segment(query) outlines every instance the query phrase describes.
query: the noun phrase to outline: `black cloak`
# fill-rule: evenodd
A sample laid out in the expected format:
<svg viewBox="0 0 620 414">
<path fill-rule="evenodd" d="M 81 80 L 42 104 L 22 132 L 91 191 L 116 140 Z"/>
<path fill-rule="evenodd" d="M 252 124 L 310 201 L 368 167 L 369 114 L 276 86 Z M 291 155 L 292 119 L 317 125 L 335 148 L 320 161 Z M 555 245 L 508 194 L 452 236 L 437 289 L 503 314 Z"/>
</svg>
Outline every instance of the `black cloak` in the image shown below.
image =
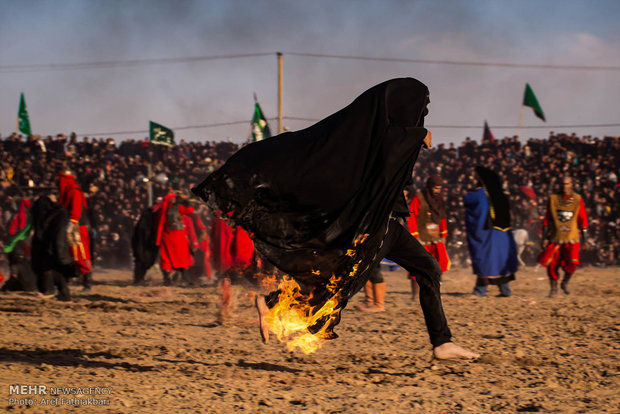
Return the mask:
<svg viewBox="0 0 620 414">
<path fill-rule="evenodd" d="M 387 230 L 392 210 L 406 209 L 403 193 L 427 132 L 422 126 L 429 98 L 428 87 L 413 78 L 400 78 L 384 82 L 369 89 L 340 111 L 303 130 L 285 133 L 246 146 L 233 155 L 222 167 L 210 175 L 192 191 L 206 201 L 215 201 L 213 208 L 234 225 L 240 225 L 249 232 L 259 252 L 281 270 L 293 276 L 316 310 L 331 297 L 338 296 L 338 312 L 345 306 L 348 299 L 362 287 L 373 264 L 381 260 L 376 255 Z M 340 278 L 336 283 L 336 288 L 326 288 L 333 274 Z M 319 321 L 310 331 L 317 332 L 323 323 Z M 269 307 L 275 300 L 267 300 Z"/>
<path fill-rule="evenodd" d="M 157 244 L 157 215 L 150 206 L 143 211 L 138 221 L 135 226 L 131 241 L 132 245 L 133 254 L 136 261 L 144 265 L 145 269 L 149 268 L 155 263 L 159 251 L 159 247 Z"/>
<path fill-rule="evenodd" d="M 499 176 L 495 172 L 488 168 L 476 165 L 475 170 L 484 188 L 489 200 L 490 210 L 488 228 L 496 228 L 500 230 L 511 229 L 511 219 L 509 201 L 503 191 L 501 180 Z"/>
<path fill-rule="evenodd" d="M 73 258 L 70 254 L 69 243 L 67 237 L 67 227 L 69 224 L 69 216 L 67 210 L 61 205 L 52 201 L 46 196 L 41 196 L 34 203 L 31 212 L 33 220 L 33 225 L 34 233 L 32 241 L 32 269 L 38 274 L 51 270 L 55 270 L 65 274 L 68 268 L 72 267 L 74 262 Z"/>
</svg>

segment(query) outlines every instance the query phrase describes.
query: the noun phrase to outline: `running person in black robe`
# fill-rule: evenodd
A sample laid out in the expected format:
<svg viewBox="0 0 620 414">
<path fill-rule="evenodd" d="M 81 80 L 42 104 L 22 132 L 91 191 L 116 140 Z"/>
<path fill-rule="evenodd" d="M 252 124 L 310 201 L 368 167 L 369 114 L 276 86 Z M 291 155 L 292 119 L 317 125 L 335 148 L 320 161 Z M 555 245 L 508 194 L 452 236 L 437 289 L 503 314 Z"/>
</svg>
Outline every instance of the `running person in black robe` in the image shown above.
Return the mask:
<svg viewBox="0 0 620 414">
<path fill-rule="evenodd" d="M 435 356 L 441 358 L 478 356 L 452 343 L 439 292 L 440 269 L 436 261 L 394 217 L 409 213 L 403 193 L 422 145 L 431 146 L 431 134 L 422 126 L 430 100 L 427 87 L 416 79 L 402 78 L 384 82 L 366 91 L 345 108 L 304 130 L 285 133 L 247 146 L 236 153 L 220 168 L 192 190 L 206 201 L 212 200 L 225 218 L 251 232 L 256 247 L 263 256 L 281 270 L 291 275 L 300 286 L 298 297 L 316 312 L 335 300 L 337 304 L 329 315 L 321 316 L 306 330 L 327 339 L 337 337 L 333 330 L 347 301 L 366 284 L 370 270 L 385 256 L 419 277 L 421 304 Z M 268 333 L 265 316 L 279 301 L 280 290 L 265 297 L 259 296 L 256 303 L 260 315 L 262 340 L 267 343 Z"/>
</svg>

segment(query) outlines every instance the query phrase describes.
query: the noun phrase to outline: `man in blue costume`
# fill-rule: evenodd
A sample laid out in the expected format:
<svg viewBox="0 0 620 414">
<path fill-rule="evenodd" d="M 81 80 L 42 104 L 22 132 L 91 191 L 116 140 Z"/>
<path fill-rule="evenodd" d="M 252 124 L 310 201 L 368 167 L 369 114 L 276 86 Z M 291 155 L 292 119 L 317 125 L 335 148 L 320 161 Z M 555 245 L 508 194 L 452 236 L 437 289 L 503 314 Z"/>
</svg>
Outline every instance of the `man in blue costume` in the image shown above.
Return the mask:
<svg viewBox="0 0 620 414">
<path fill-rule="evenodd" d="M 480 187 L 474 191 L 467 194 L 464 198 L 466 210 L 466 227 L 469 250 L 472 262 L 473 272 L 477 275 L 477 279 L 473 294 L 480 297 L 485 297 L 489 284 L 498 285 L 500 290 L 500 296 L 507 297 L 512 293 L 507 283 L 515 279 L 514 275 L 518 266 L 517 251 L 511 229 L 511 220 L 508 200 L 502 189 L 501 181 L 498 175 L 490 169 L 478 166 L 476 170 Z"/>
</svg>

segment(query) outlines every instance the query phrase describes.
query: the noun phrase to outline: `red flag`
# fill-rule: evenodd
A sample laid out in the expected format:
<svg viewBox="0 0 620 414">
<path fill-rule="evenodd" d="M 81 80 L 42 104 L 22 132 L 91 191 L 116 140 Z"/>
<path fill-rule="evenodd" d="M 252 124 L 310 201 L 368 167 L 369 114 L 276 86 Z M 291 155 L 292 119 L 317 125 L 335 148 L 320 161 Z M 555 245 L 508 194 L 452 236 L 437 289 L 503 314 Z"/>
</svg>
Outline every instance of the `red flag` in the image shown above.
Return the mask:
<svg viewBox="0 0 620 414">
<path fill-rule="evenodd" d="M 482 138 L 483 142 L 487 141 L 491 142 L 495 142 L 495 138 L 490 129 L 486 120 L 485 119 L 484 126 L 483 136 Z"/>
</svg>

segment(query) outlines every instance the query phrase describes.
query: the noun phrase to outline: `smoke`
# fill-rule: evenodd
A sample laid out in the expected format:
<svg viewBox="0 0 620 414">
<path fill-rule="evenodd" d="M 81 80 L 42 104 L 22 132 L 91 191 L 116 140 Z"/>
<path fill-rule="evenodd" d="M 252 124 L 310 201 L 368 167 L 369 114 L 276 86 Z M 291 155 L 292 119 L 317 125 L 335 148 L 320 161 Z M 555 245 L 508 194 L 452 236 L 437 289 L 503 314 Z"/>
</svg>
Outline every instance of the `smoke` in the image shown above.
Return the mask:
<svg viewBox="0 0 620 414">
<path fill-rule="evenodd" d="M 25 92 L 34 133 L 49 134 L 73 131 L 80 133 L 146 130 L 149 119 L 173 127 L 248 120 L 248 125 L 178 131 L 178 138 L 245 141 L 248 133 L 254 91 L 268 116 L 277 116 L 276 51 L 284 52 L 284 116 L 320 119 L 343 107 L 370 86 L 393 77 L 408 76 L 419 78 L 429 85 L 433 99 L 429 124 L 480 125 L 480 130 L 448 129 L 433 131 L 438 142 L 459 141 L 466 136 L 480 136 L 484 119 L 488 119 L 492 126 L 516 124 L 524 83 L 531 82 L 551 122 L 612 123 L 617 117 L 614 110 L 619 92 L 616 72 L 550 71 L 343 60 L 294 56 L 285 52 L 306 52 L 345 55 L 498 62 L 620 65 L 617 42 L 620 32 L 613 18 L 620 12 L 620 2 L 604 0 L 580 3 L 523 1 L 513 3 L 490 1 L 403 1 L 362 2 L 350 0 L 334 2 L 155 0 L 64 0 L 5 0 L 0 15 L 0 47 L 4 59 L 0 65 L 66 63 L 257 53 L 274 53 L 264 57 L 84 70 L 11 73 L 0 73 L 0 123 L 3 135 L 13 132 L 19 92 Z M 292 130 L 310 125 L 310 121 L 285 121 Z M 595 105 L 572 104 L 574 95 Z M 498 134 L 512 135 L 515 131 L 493 130 Z"/>
</svg>

